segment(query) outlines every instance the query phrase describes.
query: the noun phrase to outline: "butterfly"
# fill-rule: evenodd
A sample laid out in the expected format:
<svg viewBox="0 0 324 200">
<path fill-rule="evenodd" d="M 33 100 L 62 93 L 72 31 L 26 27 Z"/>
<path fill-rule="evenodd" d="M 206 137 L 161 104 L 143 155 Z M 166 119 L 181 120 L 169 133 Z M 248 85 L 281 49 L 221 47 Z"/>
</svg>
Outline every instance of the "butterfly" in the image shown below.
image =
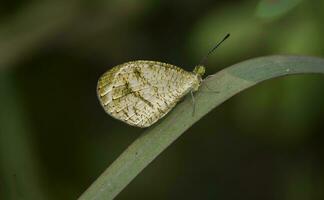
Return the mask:
<svg viewBox="0 0 324 200">
<path fill-rule="evenodd" d="M 179 67 L 162 62 L 138 60 L 122 64 L 114 67 L 106 72 L 99 78 L 97 86 L 97 93 L 100 103 L 106 112 L 113 117 L 130 125 L 143 128 L 150 126 L 166 115 L 184 96 L 190 92 L 192 94 L 199 89 L 202 81 L 202 77 L 206 71 L 204 65 L 197 65 L 191 73 Z M 229 35 L 229 34 L 209 52 L 205 58 L 219 46 Z"/>
</svg>

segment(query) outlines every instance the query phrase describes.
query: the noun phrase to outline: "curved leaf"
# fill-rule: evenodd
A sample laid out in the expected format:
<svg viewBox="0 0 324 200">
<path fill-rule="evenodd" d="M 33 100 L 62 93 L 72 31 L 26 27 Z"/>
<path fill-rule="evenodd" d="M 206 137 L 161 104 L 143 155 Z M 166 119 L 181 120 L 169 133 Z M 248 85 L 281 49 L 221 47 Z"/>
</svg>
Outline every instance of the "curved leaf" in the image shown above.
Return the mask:
<svg viewBox="0 0 324 200">
<path fill-rule="evenodd" d="M 324 59 L 312 57 L 286 56 L 270 56 L 266 57 L 262 57 L 249 60 L 239 63 L 225 69 L 206 79 L 195 96 L 196 110 L 194 117 L 192 114 L 192 104 L 190 95 L 182 102 L 176 106 L 174 110 L 158 123 L 152 127 L 148 129 L 131 144 L 112 164 L 84 193 L 80 198 L 84 200 L 93 199 L 113 199 L 123 189 L 154 159 L 191 126 L 214 108 L 236 94 L 258 83 L 269 79 L 288 75 L 306 73 L 324 73 Z M 219 92 L 210 92 L 211 89 Z"/>
</svg>

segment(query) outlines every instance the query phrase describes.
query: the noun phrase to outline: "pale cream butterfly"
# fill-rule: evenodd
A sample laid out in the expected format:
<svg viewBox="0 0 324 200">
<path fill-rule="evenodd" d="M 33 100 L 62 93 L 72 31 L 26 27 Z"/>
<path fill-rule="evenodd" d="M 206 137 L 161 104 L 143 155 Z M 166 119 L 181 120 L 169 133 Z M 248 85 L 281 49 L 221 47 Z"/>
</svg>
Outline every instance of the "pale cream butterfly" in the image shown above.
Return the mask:
<svg viewBox="0 0 324 200">
<path fill-rule="evenodd" d="M 193 98 L 193 92 L 197 91 L 200 87 L 205 70 L 204 66 L 200 64 L 196 66 L 192 72 L 186 71 L 179 67 L 169 64 L 161 62 L 139 60 L 122 64 L 114 67 L 106 72 L 99 78 L 97 86 L 97 92 L 100 103 L 106 112 L 113 117 L 130 125 L 144 128 L 150 126 L 166 115 L 187 93 L 191 92 Z M 229 33 L 202 59 L 201 63 L 226 39 L 229 37 Z"/>
</svg>

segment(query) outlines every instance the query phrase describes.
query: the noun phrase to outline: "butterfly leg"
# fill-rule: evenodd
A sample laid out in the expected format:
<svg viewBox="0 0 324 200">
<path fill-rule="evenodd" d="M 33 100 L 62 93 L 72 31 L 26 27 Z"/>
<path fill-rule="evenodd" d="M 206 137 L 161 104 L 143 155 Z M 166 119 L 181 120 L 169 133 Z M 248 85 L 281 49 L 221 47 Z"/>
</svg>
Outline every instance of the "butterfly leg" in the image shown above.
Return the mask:
<svg viewBox="0 0 324 200">
<path fill-rule="evenodd" d="M 210 91 L 207 92 L 217 93 L 221 93 L 218 91 L 216 91 L 211 88 L 206 84 L 205 83 L 205 87 Z"/>
<path fill-rule="evenodd" d="M 206 80 L 213 77 L 214 76 L 216 75 L 214 74 L 210 74 L 212 75 L 208 75 L 204 80 Z"/>
<path fill-rule="evenodd" d="M 215 93 L 219 93 L 219 91 L 216 91 L 212 89 L 205 83 L 204 85 L 209 91 L 210 92 Z M 213 75 L 209 75 L 202 81 L 204 82 L 210 78 L 213 78 L 211 77 L 215 76 L 215 74 L 211 74 Z"/>
<path fill-rule="evenodd" d="M 202 91 L 204 92 L 208 92 L 217 93 L 221 93 L 218 91 L 216 91 L 209 87 L 208 84 L 205 83 L 204 86 L 209 90 L 207 91 Z M 207 79 L 202 80 L 204 81 Z M 211 74 L 210 76 L 212 76 Z"/>
<path fill-rule="evenodd" d="M 196 108 L 195 100 L 193 90 L 190 91 L 190 92 L 192 99 L 193 109 L 192 116 L 194 116 Z"/>
</svg>

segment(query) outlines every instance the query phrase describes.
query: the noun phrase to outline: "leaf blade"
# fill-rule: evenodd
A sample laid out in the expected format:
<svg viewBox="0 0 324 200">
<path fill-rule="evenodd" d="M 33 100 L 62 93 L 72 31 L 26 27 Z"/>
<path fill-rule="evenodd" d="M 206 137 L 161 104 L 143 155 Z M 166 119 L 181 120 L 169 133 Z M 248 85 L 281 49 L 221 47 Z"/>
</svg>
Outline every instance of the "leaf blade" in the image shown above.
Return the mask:
<svg viewBox="0 0 324 200">
<path fill-rule="evenodd" d="M 188 96 L 168 115 L 154 126 L 148 129 L 125 150 L 82 195 L 79 199 L 87 200 L 88 199 L 113 199 L 123 189 L 151 162 L 165 149 L 196 122 L 213 109 L 236 94 L 260 82 L 274 78 L 289 75 L 307 73 L 320 73 L 324 74 L 324 59 L 312 57 L 298 56 L 267 56 L 244 61 L 222 70 L 206 80 L 202 85 L 195 98 L 196 106 L 195 116 L 187 110 L 192 106 L 190 96 Z M 218 92 L 208 92 L 209 87 Z"/>
</svg>

